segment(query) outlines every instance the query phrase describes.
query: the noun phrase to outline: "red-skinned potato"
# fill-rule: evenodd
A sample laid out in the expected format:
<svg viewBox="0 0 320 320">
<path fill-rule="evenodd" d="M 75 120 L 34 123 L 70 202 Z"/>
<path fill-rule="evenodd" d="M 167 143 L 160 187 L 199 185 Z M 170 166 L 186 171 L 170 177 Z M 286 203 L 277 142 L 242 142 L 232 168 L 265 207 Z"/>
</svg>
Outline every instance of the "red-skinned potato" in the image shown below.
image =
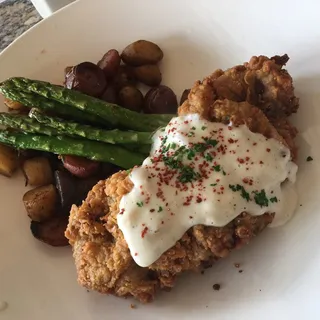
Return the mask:
<svg viewBox="0 0 320 320">
<path fill-rule="evenodd" d="M 65 168 L 66 169 L 72 174 L 77 177 L 82 178 L 87 178 L 92 176 L 96 173 L 98 172 L 100 166 L 100 162 L 93 161 L 85 158 L 76 156 L 68 155 L 63 155 L 62 157 L 62 161 Z"/>
<path fill-rule="evenodd" d="M 120 89 L 125 86 L 132 85 L 134 85 L 136 82 L 133 72 L 131 67 L 125 65 L 121 65 L 115 77 L 114 78 L 113 82 L 116 89 Z"/>
<path fill-rule="evenodd" d="M 180 103 L 180 107 L 188 98 L 188 96 L 191 90 L 192 89 L 185 89 L 182 94 L 181 96 Z"/>
<path fill-rule="evenodd" d="M 118 51 L 114 49 L 111 49 L 106 53 L 98 63 L 97 65 L 102 69 L 107 79 L 111 79 L 116 75 L 121 63 L 121 58 Z"/>
<path fill-rule="evenodd" d="M 101 68 L 94 64 L 90 62 L 83 62 L 73 67 L 66 73 L 65 78 L 65 87 L 69 89 L 73 89 L 81 92 L 90 96 L 97 97 L 101 96 L 104 91 L 105 91 L 107 84 L 106 78 L 104 73 Z"/>
<path fill-rule="evenodd" d="M 108 86 L 106 90 L 104 92 L 100 98 L 100 99 L 105 101 L 109 103 L 118 104 L 118 98 L 117 91 L 116 91 L 114 86 L 110 85 L 112 86 Z"/>
<path fill-rule="evenodd" d="M 118 97 L 118 101 L 120 106 L 125 108 L 136 112 L 140 112 L 142 110 L 143 104 L 143 96 L 141 92 L 136 87 L 132 86 L 124 86 L 119 92 Z"/>
<path fill-rule="evenodd" d="M 178 105 L 176 96 L 173 91 L 169 87 L 162 85 L 151 89 L 150 89 L 145 96 L 144 103 L 143 112 L 150 114 L 173 114 L 177 113 L 177 109 Z"/>
</svg>

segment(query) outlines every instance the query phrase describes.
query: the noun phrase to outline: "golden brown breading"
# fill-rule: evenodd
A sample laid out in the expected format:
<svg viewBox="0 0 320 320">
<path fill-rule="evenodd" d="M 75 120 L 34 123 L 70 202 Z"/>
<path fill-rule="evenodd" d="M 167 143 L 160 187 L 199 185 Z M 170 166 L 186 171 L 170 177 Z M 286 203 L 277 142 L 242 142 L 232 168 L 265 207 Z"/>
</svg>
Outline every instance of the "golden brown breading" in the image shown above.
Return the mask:
<svg viewBox="0 0 320 320">
<path fill-rule="evenodd" d="M 121 297 L 131 295 L 143 302 L 148 302 L 152 300 L 157 288 L 174 287 L 176 276 L 185 271 L 197 270 L 211 264 L 216 260 L 227 256 L 232 249 L 240 247 L 248 242 L 265 228 L 273 219 L 273 214 L 265 214 L 261 216 L 253 217 L 244 213 L 222 228 L 199 226 L 191 228 L 176 245 L 167 251 L 154 263 L 148 268 L 141 268 L 135 264 L 131 256 L 127 245 L 117 225 L 117 217 L 121 197 L 130 191 L 132 184 L 128 177 L 126 172 L 118 172 L 105 181 L 99 182 L 93 189 L 80 207 L 73 206 L 71 211 L 68 228 L 66 234 L 72 246 L 78 274 L 79 283 L 88 288 L 104 293 L 111 293 Z M 272 137 L 284 141 L 267 119 L 261 110 L 246 103 L 238 103 L 228 100 L 218 101 L 213 104 L 213 108 L 207 108 L 207 112 L 201 114 L 207 119 L 224 122 L 227 118 L 238 124 L 246 123 L 251 130 L 264 134 L 268 137 Z M 203 105 L 205 105 L 205 100 L 201 94 Z"/>
<path fill-rule="evenodd" d="M 178 242 L 148 268 L 142 268 L 135 264 L 122 233 L 117 224 L 117 217 L 121 197 L 131 190 L 132 184 L 126 172 L 122 171 L 115 174 L 105 181 L 100 181 L 89 193 L 86 199 L 80 207 L 72 206 L 66 236 L 73 247 L 73 253 L 77 270 L 79 283 L 87 288 L 120 296 L 132 296 L 143 302 L 151 302 L 158 288 L 172 288 L 178 275 L 186 271 L 195 271 L 211 265 L 218 259 L 225 257 L 234 249 L 247 244 L 273 221 L 273 213 L 254 217 L 244 212 L 228 224 L 221 228 L 198 225 L 189 229 Z M 298 131 L 287 121 L 286 116 L 297 111 L 298 99 L 294 96 L 291 77 L 282 67 L 288 60 L 288 56 L 276 56 L 270 59 L 261 56 L 252 58 L 249 63 L 223 71 L 219 69 L 202 81 L 198 81 L 191 90 L 188 98 L 179 109 L 179 115 L 197 113 L 207 120 L 227 123 L 231 121 L 235 125 L 246 124 L 251 131 L 263 134 L 269 138 L 274 138 L 289 146 L 293 155 L 296 156 L 296 147 L 293 141 Z"/>
</svg>

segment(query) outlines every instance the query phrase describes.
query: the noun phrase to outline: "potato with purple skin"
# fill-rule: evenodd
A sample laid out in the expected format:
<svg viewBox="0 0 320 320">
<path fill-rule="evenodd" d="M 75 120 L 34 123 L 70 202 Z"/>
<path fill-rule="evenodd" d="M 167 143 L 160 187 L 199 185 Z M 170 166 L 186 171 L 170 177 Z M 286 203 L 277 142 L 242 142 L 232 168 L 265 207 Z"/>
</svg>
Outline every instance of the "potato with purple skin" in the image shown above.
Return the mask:
<svg viewBox="0 0 320 320">
<path fill-rule="evenodd" d="M 143 96 L 141 92 L 136 88 L 132 86 L 124 86 L 119 92 L 118 99 L 120 107 L 121 106 L 125 108 L 136 112 L 140 112 L 142 110 L 143 104 Z"/>
<path fill-rule="evenodd" d="M 87 159 L 82 157 L 70 155 L 63 155 L 62 157 L 62 161 L 65 169 L 66 169 L 72 174 L 77 177 L 82 178 L 87 178 L 92 176 L 97 173 L 100 167 L 100 162 L 95 161 Z"/>
<path fill-rule="evenodd" d="M 73 67 L 66 73 L 65 78 L 65 87 L 69 89 L 73 89 L 81 92 L 90 96 L 97 97 L 101 96 L 104 91 L 105 91 L 107 84 L 106 78 L 104 73 L 101 68 L 94 64 L 90 62 L 83 62 Z"/>
<path fill-rule="evenodd" d="M 182 105 L 188 98 L 189 92 L 190 94 L 191 89 L 185 89 L 182 94 L 181 97 L 180 101 L 180 105 Z"/>
<path fill-rule="evenodd" d="M 136 81 L 136 80 L 133 73 L 132 68 L 129 67 L 124 65 L 121 65 L 116 75 L 113 80 L 113 83 L 116 89 L 120 89 L 125 86 L 131 85 L 135 85 Z"/>
<path fill-rule="evenodd" d="M 121 63 L 121 58 L 118 51 L 114 49 L 111 49 L 105 54 L 104 55 L 97 65 L 102 69 L 107 79 L 111 79 L 116 75 Z"/>
<path fill-rule="evenodd" d="M 176 114 L 177 112 L 178 105 L 176 96 L 173 91 L 169 87 L 162 85 L 151 89 L 147 93 L 144 100 L 144 104 L 143 111 L 149 114 Z"/>
<path fill-rule="evenodd" d="M 111 85 L 107 87 L 107 88 L 104 92 L 100 98 L 102 100 L 110 103 L 117 104 L 118 104 L 118 99 L 117 92 L 114 86 L 112 85 Z"/>
</svg>

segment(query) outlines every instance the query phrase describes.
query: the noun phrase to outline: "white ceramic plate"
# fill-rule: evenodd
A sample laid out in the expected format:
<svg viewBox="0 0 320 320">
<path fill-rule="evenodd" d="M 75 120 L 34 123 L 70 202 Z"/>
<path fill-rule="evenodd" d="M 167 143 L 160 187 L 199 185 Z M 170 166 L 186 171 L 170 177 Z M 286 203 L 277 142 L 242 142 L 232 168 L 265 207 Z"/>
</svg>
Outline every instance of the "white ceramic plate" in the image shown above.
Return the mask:
<svg viewBox="0 0 320 320">
<path fill-rule="evenodd" d="M 271 0 L 267 2 L 244 0 L 223 1 L 145 0 L 126 1 L 84 0 L 71 5 L 39 24 L 20 38 L 0 55 L 0 80 L 13 76 L 23 76 L 61 83 L 65 66 L 72 65 L 85 60 L 96 61 L 110 48 L 121 49 L 130 42 L 142 38 L 152 40 L 160 45 L 165 53 L 162 69 L 164 77 L 163 82 L 172 87 L 178 93 L 217 68 L 226 68 L 246 61 L 253 55 L 270 55 L 288 53 L 291 59 L 287 67 L 295 80 L 296 93 L 301 99 L 301 108 L 294 120 L 301 132 L 298 141 L 300 148 L 298 186 L 300 207 L 293 220 L 284 227 L 266 231 L 249 246 L 218 263 L 203 275 L 188 274 L 182 277 L 171 293 L 160 293 L 154 303 L 147 305 L 137 304 L 137 309 L 130 309 L 131 301 L 90 292 L 78 286 L 70 248 L 51 248 L 33 239 L 29 231 L 29 222 L 21 201 L 25 188 L 21 176 L 10 180 L 0 176 L 1 219 L 0 224 L 0 301 L 8 302 L 8 308 L 0 314 L 2 320 L 79 319 L 83 320 L 114 319 L 217 319 L 318 319 L 320 315 L 319 293 L 320 289 L 320 231 L 320 175 L 320 107 L 320 22 L 319 18 L 320 4 L 315 1 L 287 1 Z M 217 292 L 212 289 L 213 283 L 221 283 L 221 290 Z M 236 262 L 241 263 L 242 274 L 232 265 Z M 314 158 L 314 162 L 305 162 L 308 154 Z"/>
</svg>

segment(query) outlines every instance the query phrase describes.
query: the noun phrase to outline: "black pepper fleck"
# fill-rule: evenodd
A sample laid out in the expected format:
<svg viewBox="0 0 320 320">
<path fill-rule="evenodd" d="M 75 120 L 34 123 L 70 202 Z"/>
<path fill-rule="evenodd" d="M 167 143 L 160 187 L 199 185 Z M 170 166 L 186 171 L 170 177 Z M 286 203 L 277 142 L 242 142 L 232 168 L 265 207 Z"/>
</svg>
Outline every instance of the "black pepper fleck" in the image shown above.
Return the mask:
<svg viewBox="0 0 320 320">
<path fill-rule="evenodd" d="M 220 284 L 214 284 L 213 286 L 213 290 L 218 291 L 219 291 L 221 287 Z"/>
</svg>

